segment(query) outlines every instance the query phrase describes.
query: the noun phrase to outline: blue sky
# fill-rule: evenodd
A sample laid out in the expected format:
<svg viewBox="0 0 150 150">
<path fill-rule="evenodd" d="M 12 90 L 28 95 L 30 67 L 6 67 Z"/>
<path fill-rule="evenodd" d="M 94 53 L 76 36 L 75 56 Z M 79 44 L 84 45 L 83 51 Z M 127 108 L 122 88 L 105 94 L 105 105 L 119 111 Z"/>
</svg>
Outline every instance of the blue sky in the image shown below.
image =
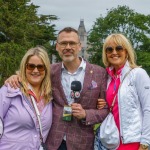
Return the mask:
<svg viewBox="0 0 150 150">
<path fill-rule="evenodd" d="M 129 6 L 129 8 L 134 10 L 139 13 L 146 14 L 146 15 L 150 14 L 150 0 L 31 0 L 34 4 L 40 6 L 39 10 L 38 8 L 38 13 L 41 14 L 45 14 L 56 15 L 59 19 L 59 20 L 54 22 L 56 25 L 56 29 L 59 30 L 67 26 L 69 26 L 73 27 L 77 29 L 79 25 L 80 21 L 80 19 L 84 19 L 84 21 L 85 27 L 87 31 L 91 29 L 94 24 L 94 22 L 97 20 L 95 19 L 100 17 L 100 15 L 106 16 L 105 15 L 107 14 L 107 10 L 111 9 L 112 7 L 115 8 L 119 5 L 125 5 Z"/>
</svg>

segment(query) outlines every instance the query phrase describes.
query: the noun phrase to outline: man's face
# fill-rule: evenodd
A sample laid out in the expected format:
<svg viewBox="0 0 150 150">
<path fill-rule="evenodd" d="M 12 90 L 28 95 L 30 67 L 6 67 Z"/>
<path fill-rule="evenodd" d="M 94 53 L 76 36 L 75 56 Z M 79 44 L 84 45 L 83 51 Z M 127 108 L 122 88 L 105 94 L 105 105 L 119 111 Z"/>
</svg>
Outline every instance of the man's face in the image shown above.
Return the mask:
<svg viewBox="0 0 150 150">
<path fill-rule="evenodd" d="M 78 58 L 78 55 L 81 50 L 81 43 L 80 43 L 78 35 L 74 32 L 63 32 L 59 34 L 58 40 L 56 46 L 56 50 L 58 51 L 59 55 L 65 63 L 66 62 L 71 62 Z"/>
</svg>

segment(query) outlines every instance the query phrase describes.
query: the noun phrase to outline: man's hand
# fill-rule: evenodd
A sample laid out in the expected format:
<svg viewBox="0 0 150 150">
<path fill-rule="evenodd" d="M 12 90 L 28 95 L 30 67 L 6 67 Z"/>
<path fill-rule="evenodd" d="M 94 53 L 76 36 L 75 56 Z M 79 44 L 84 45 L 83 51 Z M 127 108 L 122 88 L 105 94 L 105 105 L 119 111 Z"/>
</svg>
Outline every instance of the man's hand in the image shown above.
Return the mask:
<svg viewBox="0 0 150 150">
<path fill-rule="evenodd" d="M 98 99 L 97 108 L 100 109 L 104 108 L 107 104 L 105 100 L 103 99 Z"/>
<path fill-rule="evenodd" d="M 81 104 L 75 103 L 74 103 L 71 105 L 73 116 L 79 119 L 85 119 L 86 117 L 86 113 L 84 109 L 82 108 Z"/>
<path fill-rule="evenodd" d="M 21 80 L 19 76 L 20 75 L 13 75 L 11 76 L 6 80 L 4 84 L 7 86 L 8 83 L 12 88 L 16 88 L 15 89 L 20 87 L 20 84 L 19 83 Z"/>
<path fill-rule="evenodd" d="M 148 146 L 147 148 L 143 148 L 141 144 L 140 145 L 140 146 L 138 150 L 148 150 Z"/>
</svg>

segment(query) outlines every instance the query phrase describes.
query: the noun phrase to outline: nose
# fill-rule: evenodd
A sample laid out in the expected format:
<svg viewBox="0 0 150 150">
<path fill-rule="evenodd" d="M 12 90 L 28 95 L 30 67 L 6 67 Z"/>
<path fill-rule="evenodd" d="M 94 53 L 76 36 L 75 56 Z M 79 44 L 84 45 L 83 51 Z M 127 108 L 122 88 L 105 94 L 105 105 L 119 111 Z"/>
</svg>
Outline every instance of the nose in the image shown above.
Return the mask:
<svg viewBox="0 0 150 150">
<path fill-rule="evenodd" d="M 70 49 L 71 47 L 69 43 L 68 42 L 65 48 L 67 49 Z"/>
<path fill-rule="evenodd" d="M 115 48 L 114 48 L 112 52 L 112 54 L 117 54 L 117 52 Z"/>
<path fill-rule="evenodd" d="M 33 71 L 34 72 L 39 72 L 36 66 Z"/>
</svg>

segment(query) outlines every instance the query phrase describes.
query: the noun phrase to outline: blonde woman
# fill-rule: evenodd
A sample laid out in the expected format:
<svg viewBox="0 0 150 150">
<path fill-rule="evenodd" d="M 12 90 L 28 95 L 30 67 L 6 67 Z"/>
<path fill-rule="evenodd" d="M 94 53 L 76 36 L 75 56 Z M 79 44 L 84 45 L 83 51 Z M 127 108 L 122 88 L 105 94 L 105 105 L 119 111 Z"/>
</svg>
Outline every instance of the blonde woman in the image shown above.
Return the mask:
<svg viewBox="0 0 150 150">
<path fill-rule="evenodd" d="M 148 146 L 150 145 L 150 119 L 149 121 L 150 115 L 150 79 L 148 75 L 145 70 L 141 68 L 136 65 L 135 54 L 131 44 L 127 38 L 122 34 L 110 34 L 106 39 L 103 46 L 103 62 L 106 67 L 108 74 L 107 86 L 106 97 L 106 101 L 110 107 L 114 98 L 117 94 L 117 97 L 112 112 L 114 116 L 116 124 L 119 130 L 120 134 L 120 144 L 117 150 L 148 150 Z M 106 103 L 100 99 L 98 107 L 101 108 Z M 123 81 L 123 79 L 127 72 L 129 73 Z M 119 87 L 121 83 L 121 87 Z"/>
<path fill-rule="evenodd" d="M 0 150 L 24 150 L 22 149 L 29 150 L 38 150 L 40 146 L 41 141 L 40 140 L 41 136 L 40 133 L 40 124 L 38 120 L 33 102 L 34 101 L 40 115 L 40 119 L 42 128 L 42 132 L 43 142 L 45 141 L 51 126 L 52 120 L 51 86 L 50 75 L 50 63 L 47 52 L 43 48 L 39 47 L 35 47 L 28 50 L 22 59 L 19 72 L 21 79 L 21 88 L 14 89 L 9 86 L 3 86 L 0 90 L 0 116 L 4 124 L 4 132 L 2 137 L 0 140 Z"/>
</svg>

